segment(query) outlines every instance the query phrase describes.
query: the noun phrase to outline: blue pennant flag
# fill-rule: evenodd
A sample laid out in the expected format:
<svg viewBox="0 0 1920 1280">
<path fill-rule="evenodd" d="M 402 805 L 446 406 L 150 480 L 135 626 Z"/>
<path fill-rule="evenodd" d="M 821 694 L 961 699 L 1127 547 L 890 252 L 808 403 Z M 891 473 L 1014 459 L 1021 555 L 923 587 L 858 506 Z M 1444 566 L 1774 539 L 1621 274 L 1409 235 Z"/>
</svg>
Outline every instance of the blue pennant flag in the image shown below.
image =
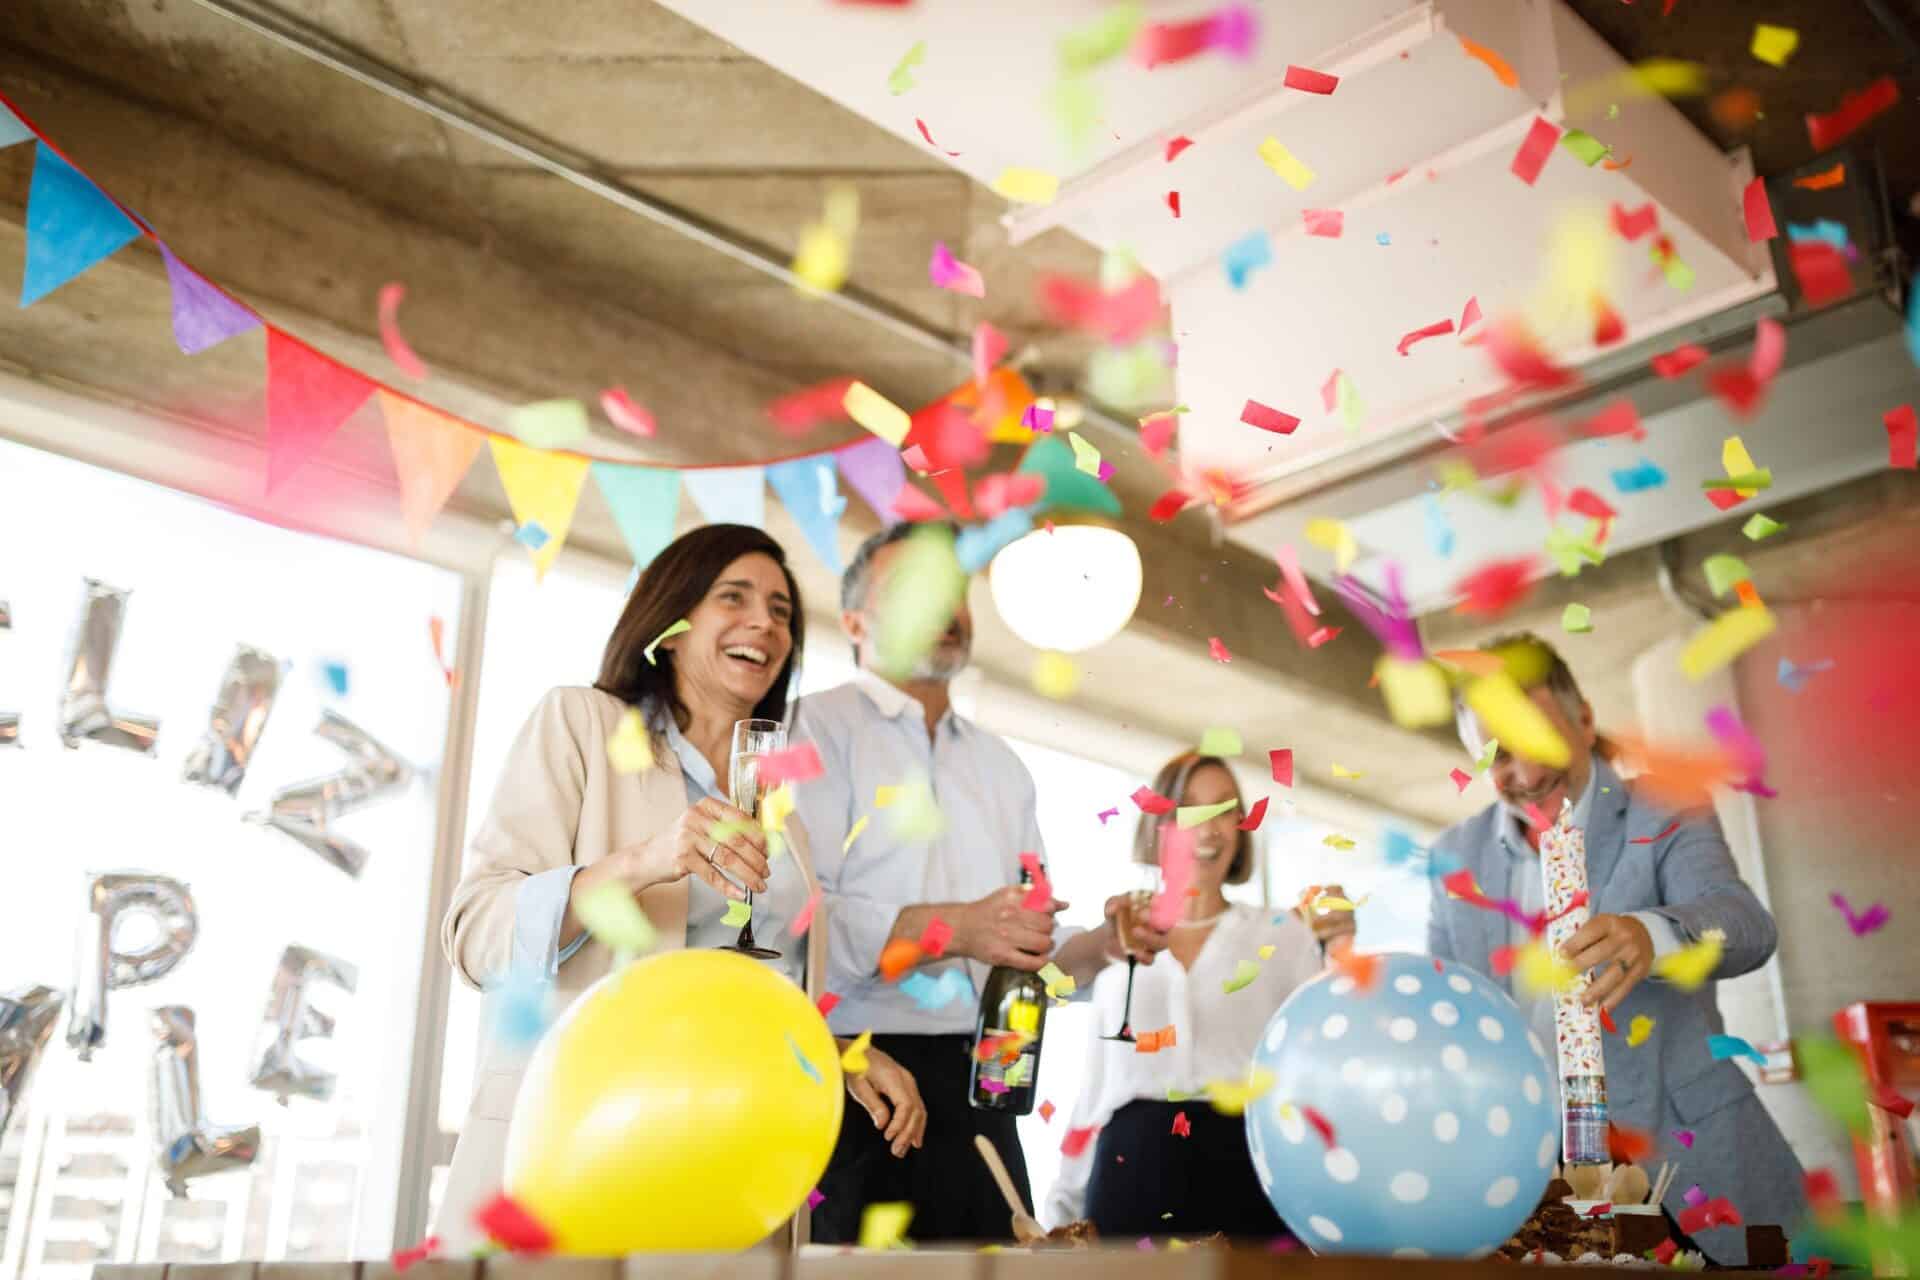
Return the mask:
<svg viewBox="0 0 1920 1280">
<path fill-rule="evenodd" d="M 766 470 L 767 479 L 814 551 L 836 575 L 844 570 L 838 544 L 839 520 L 847 501 L 839 492 L 837 471 L 831 456 L 814 456 L 771 465 Z"/>
<path fill-rule="evenodd" d="M 765 528 L 765 468 L 758 466 L 691 470 L 683 474 L 683 484 L 708 523 L 733 523 Z"/>
<path fill-rule="evenodd" d="M 673 470 L 595 462 L 590 469 L 614 517 L 638 569 L 645 567 L 673 539 L 680 505 L 680 474 Z"/>
<path fill-rule="evenodd" d="M 142 230 L 92 182 L 45 144 L 38 146 L 27 211 L 27 243 L 22 285 L 21 307 L 29 306 L 136 239 Z"/>
</svg>

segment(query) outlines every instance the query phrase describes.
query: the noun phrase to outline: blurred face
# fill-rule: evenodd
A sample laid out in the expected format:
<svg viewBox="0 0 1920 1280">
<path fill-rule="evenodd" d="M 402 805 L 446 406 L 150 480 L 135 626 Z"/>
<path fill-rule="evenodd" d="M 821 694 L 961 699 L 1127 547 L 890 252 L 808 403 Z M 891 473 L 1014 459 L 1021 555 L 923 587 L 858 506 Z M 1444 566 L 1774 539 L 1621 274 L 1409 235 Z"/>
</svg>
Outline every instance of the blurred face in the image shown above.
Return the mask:
<svg viewBox="0 0 1920 1280">
<path fill-rule="evenodd" d="M 1527 691 L 1532 701 L 1541 709 L 1570 748 L 1571 758 L 1566 768 L 1556 768 L 1511 754 L 1503 748 L 1496 753 L 1489 775 L 1501 799 L 1529 826 L 1543 825 L 1535 816 L 1536 811 L 1548 826 L 1558 817 L 1564 802 L 1577 803 L 1591 776 L 1595 734 L 1591 707 L 1581 703 L 1579 718 L 1572 717 L 1550 689 L 1541 684 Z M 1477 753 L 1489 736 L 1477 718 L 1470 718 L 1472 730 L 1465 745 Z"/>
<path fill-rule="evenodd" d="M 793 605 L 784 571 L 770 556 L 757 551 L 740 557 L 725 568 L 687 618 L 692 629 L 663 643 L 662 647 L 673 651 L 676 690 L 682 702 L 692 711 L 741 719 L 767 694 L 791 654 Z"/>
<path fill-rule="evenodd" d="M 904 541 L 882 547 L 872 558 L 866 604 L 862 609 L 843 612 L 842 628 L 858 648 L 861 666 L 871 669 L 877 659 L 877 647 L 873 642 L 888 588 L 889 571 L 906 549 Z M 972 626 L 970 610 L 963 597 L 958 609 L 935 647 L 921 657 L 907 677 L 910 681 L 948 682 L 965 669 L 970 659 Z"/>
<path fill-rule="evenodd" d="M 1229 801 L 1235 802 L 1233 807 L 1192 829 L 1195 840 L 1195 876 L 1193 886 L 1204 899 L 1220 890 L 1231 867 L 1241 834 L 1236 825 L 1244 820 L 1238 789 L 1230 773 L 1219 765 L 1205 764 L 1191 771 L 1178 804 L 1183 807 L 1211 806 Z"/>
</svg>

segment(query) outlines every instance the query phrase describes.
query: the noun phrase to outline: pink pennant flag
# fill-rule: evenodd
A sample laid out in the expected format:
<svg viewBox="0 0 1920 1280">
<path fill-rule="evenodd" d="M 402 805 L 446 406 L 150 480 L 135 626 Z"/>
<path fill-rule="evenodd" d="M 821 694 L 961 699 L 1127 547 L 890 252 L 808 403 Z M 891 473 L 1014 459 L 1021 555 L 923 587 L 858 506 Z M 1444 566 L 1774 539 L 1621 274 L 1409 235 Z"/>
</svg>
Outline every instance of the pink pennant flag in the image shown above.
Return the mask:
<svg viewBox="0 0 1920 1280">
<path fill-rule="evenodd" d="M 934 286 L 977 298 L 984 298 L 986 293 L 983 279 L 977 269 L 955 258 L 944 242 L 935 242 L 929 265 L 929 279 Z"/>
<path fill-rule="evenodd" d="M 410 546 L 418 550 L 430 525 L 471 466 L 484 441 L 482 432 L 428 407 L 381 388 L 375 393 L 387 427 L 388 439 L 399 482 L 402 508 Z"/>
<path fill-rule="evenodd" d="M 267 328 L 267 488 L 269 492 L 311 458 L 331 434 L 374 392 L 375 384 L 360 373 L 325 356 L 278 329 Z"/>
</svg>

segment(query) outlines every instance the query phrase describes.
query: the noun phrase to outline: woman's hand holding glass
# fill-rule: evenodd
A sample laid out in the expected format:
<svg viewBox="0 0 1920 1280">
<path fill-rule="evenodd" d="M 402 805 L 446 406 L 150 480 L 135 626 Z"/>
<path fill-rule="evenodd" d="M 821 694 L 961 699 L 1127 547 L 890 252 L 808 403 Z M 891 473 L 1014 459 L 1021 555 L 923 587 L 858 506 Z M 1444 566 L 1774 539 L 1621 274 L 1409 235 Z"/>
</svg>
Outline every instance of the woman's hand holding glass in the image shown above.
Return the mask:
<svg viewBox="0 0 1920 1280">
<path fill-rule="evenodd" d="M 690 875 L 699 877 L 728 900 L 743 899 L 748 892 L 765 892 L 770 872 L 766 835 L 755 819 L 726 802 L 709 796 L 682 812 L 672 824 L 647 841 L 617 851 L 612 857 L 620 863 L 621 878 L 636 892 L 655 885 L 674 882 Z"/>
</svg>

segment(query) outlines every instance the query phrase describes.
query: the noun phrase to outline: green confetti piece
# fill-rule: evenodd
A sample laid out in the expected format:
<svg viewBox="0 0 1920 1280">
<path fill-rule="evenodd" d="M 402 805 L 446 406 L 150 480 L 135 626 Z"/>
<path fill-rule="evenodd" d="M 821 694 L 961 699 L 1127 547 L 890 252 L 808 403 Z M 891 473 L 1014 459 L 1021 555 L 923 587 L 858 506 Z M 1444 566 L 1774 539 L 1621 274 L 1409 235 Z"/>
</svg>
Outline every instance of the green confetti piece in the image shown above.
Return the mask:
<svg viewBox="0 0 1920 1280">
<path fill-rule="evenodd" d="M 1144 6 L 1136 0 L 1111 7 L 1098 17 L 1061 37 L 1056 46 L 1060 71 L 1069 75 L 1087 72 L 1125 53 L 1130 47 L 1145 17 Z"/>
<path fill-rule="evenodd" d="M 1032 1072 L 1033 1058 L 1023 1054 L 1007 1067 L 1003 1075 L 1003 1082 L 1010 1087 L 1018 1087 L 1028 1083 Z"/>
<path fill-rule="evenodd" d="M 904 678 L 931 652 L 952 621 L 965 596 L 967 578 L 957 559 L 953 533 L 940 525 L 924 524 L 903 542 L 874 605 L 875 655 L 880 673 L 895 678 Z"/>
<path fill-rule="evenodd" d="M 1363 403 L 1350 376 L 1343 371 L 1339 375 L 1336 390 L 1336 406 L 1342 418 L 1344 428 L 1350 432 L 1357 431 L 1363 425 L 1365 412 Z"/>
<path fill-rule="evenodd" d="M 1578 603 L 1570 603 L 1564 608 L 1561 620 L 1562 629 L 1571 634 L 1584 634 L 1592 631 L 1591 611 L 1588 606 Z"/>
<path fill-rule="evenodd" d="M 1077 983 L 1072 977 L 1059 968 L 1057 963 L 1050 961 L 1038 971 L 1038 975 L 1046 986 L 1049 994 L 1054 994 L 1057 987 L 1064 993 L 1070 993 L 1076 989 Z"/>
<path fill-rule="evenodd" d="M 1200 755 L 1231 759 L 1244 753 L 1244 745 L 1241 736 L 1235 729 L 1224 727 L 1210 727 L 1204 731 L 1198 749 Z"/>
<path fill-rule="evenodd" d="M 1742 531 L 1749 540 L 1760 541 L 1784 530 L 1787 526 L 1763 514 L 1755 513 L 1745 524 Z"/>
<path fill-rule="evenodd" d="M 925 61 L 927 50 L 926 41 L 922 40 L 915 43 L 902 57 L 889 74 L 886 84 L 890 94 L 894 96 L 903 95 L 915 87 L 912 70 Z"/>
<path fill-rule="evenodd" d="M 1590 134 L 1577 128 L 1569 128 L 1562 137 L 1561 145 L 1576 157 L 1586 166 L 1590 168 L 1611 153 L 1611 148 Z"/>
<path fill-rule="evenodd" d="M 1668 284 L 1677 291 L 1684 292 L 1689 291 L 1695 282 L 1695 271 L 1675 254 L 1669 254 L 1662 260 L 1656 251 L 1654 257 L 1662 269 Z"/>
<path fill-rule="evenodd" d="M 1770 468 L 1762 468 L 1750 472 L 1703 480 L 1701 486 L 1703 490 L 1765 490 L 1771 488 L 1772 480 Z"/>
<path fill-rule="evenodd" d="M 742 899 L 736 899 L 729 902 L 727 910 L 722 919 L 722 924 L 731 927 L 744 926 L 750 922 L 753 914 L 752 904 Z"/>
<path fill-rule="evenodd" d="M 645 648 L 644 655 L 649 665 L 656 665 L 655 652 L 666 639 L 691 631 L 692 627 L 689 621 L 683 618 L 673 624 L 653 639 Z"/>
<path fill-rule="evenodd" d="M 542 450 L 553 449 L 589 435 L 588 413 L 581 401 L 570 399 L 557 399 L 528 404 L 514 409 L 509 417 L 509 428 L 516 437 L 531 447 Z"/>
<path fill-rule="evenodd" d="M 1816 1103 L 1855 1135 L 1864 1134 L 1869 1122 L 1866 1083 L 1859 1059 L 1847 1045 L 1833 1037 L 1821 1036 L 1796 1039 L 1795 1056 L 1801 1067 L 1803 1081 Z"/>
<path fill-rule="evenodd" d="M 1499 750 L 1499 740 L 1495 738 L 1488 741 L 1485 745 L 1480 755 L 1475 761 L 1475 773 L 1482 773 L 1490 768 Z"/>
<path fill-rule="evenodd" d="M 604 884 L 581 897 L 574 905 L 575 914 L 595 939 L 611 948 L 620 956 L 629 956 L 652 949 L 658 934 L 631 893 L 615 884 Z"/>
<path fill-rule="evenodd" d="M 897 837 L 904 840 L 933 840 L 946 830 L 946 821 L 927 782 L 920 779 L 902 785 L 887 813 L 891 831 Z"/>
<path fill-rule="evenodd" d="M 1554 559 L 1563 577 L 1576 577 L 1586 566 L 1604 564 L 1605 551 L 1590 539 L 1556 529 L 1549 534 L 1546 546 L 1549 556 Z"/>
<path fill-rule="evenodd" d="M 1101 113 L 1100 89 L 1088 78 L 1070 77 L 1056 83 L 1047 95 L 1048 106 L 1057 123 L 1069 155 L 1076 155 L 1084 151 L 1087 142 Z"/>
<path fill-rule="evenodd" d="M 1739 582 L 1751 580 L 1751 574 L 1746 564 L 1738 557 L 1728 554 L 1714 554 L 1705 560 L 1703 567 L 1710 590 L 1715 597 L 1723 596 Z"/>
<path fill-rule="evenodd" d="M 1223 992 L 1229 994 L 1235 993 L 1251 984 L 1259 976 L 1260 966 L 1257 962 L 1243 959 L 1238 962 L 1234 975 L 1223 983 Z"/>
<path fill-rule="evenodd" d="M 1176 809 L 1175 813 L 1178 827 L 1184 829 L 1195 827 L 1239 806 L 1239 800 L 1228 800 L 1216 804 L 1203 806 L 1184 806 Z"/>
<path fill-rule="evenodd" d="M 1100 471 L 1101 455 L 1099 450 L 1084 440 L 1079 434 L 1069 432 L 1067 438 L 1073 450 L 1076 470 L 1098 478 Z"/>
<path fill-rule="evenodd" d="M 1177 1103 L 1187 1101 L 1196 1096 L 1174 1088 L 1168 1088 L 1166 1092 L 1166 1101 Z"/>
</svg>

